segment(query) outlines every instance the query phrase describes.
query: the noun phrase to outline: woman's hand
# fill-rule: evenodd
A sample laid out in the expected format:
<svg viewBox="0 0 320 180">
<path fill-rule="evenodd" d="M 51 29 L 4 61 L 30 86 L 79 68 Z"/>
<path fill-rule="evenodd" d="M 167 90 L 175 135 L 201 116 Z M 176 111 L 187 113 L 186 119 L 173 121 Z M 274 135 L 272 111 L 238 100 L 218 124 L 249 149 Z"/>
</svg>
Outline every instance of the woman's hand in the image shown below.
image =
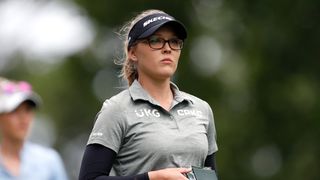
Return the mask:
<svg viewBox="0 0 320 180">
<path fill-rule="evenodd" d="M 155 171 L 152 171 L 148 172 L 149 179 L 152 180 L 188 180 L 188 178 L 184 175 L 187 173 L 191 171 L 191 169 L 189 168 L 168 168 L 159 170 Z"/>
</svg>

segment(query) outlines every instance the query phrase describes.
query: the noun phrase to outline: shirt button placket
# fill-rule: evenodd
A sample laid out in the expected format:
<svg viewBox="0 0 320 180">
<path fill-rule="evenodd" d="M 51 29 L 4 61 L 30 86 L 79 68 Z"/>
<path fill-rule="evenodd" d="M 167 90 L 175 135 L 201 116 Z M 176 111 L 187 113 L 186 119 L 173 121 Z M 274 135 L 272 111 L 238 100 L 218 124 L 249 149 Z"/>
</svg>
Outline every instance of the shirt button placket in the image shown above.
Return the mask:
<svg viewBox="0 0 320 180">
<path fill-rule="evenodd" d="M 179 126 L 178 122 L 177 122 L 175 117 L 172 115 L 170 115 L 170 120 L 171 118 L 172 122 L 173 120 L 176 126 L 176 130 L 177 128 L 179 131 Z"/>
</svg>

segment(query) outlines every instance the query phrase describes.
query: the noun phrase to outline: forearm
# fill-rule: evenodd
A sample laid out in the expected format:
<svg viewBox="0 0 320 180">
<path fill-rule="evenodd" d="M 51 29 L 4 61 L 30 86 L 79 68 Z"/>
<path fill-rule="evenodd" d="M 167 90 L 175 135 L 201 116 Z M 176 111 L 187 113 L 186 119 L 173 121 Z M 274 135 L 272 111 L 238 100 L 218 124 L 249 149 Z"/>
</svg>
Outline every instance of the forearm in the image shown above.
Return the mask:
<svg viewBox="0 0 320 180">
<path fill-rule="evenodd" d="M 148 173 L 143 173 L 145 174 L 141 174 L 132 176 L 108 176 L 104 175 L 96 177 L 94 180 L 149 180 Z"/>
<path fill-rule="evenodd" d="M 83 156 L 82 162 L 79 175 L 79 180 L 188 180 L 184 175 L 192 170 L 188 168 L 170 168 L 153 171 L 148 172 L 141 174 L 129 176 L 109 176 L 112 166 L 114 160 L 116 156 L 116 153 L 110 149 L 98 144 L 95 144 L 87 146 Z"/>
<path fill-rule="evenodd" d="M 189 168 L 167 168 L 165 169 L 158 170 L 156 171 L 152 171 L 148 172 L 149 179 L 152 180 L 189 180 L 186 177 L 186 173 L 190 172 L 192 170 Z"/>
</svg>

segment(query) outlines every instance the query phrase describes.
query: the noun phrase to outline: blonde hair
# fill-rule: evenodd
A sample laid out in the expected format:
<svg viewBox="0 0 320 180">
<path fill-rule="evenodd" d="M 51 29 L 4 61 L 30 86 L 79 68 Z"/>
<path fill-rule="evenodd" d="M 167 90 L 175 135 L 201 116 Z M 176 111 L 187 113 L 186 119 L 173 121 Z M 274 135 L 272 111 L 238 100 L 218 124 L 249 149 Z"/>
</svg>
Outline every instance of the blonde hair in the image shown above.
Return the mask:
<svg viewBox="0 0 320 180">
<path fill-rule="evenodd" d="M 157 13 L 166 13 L 162 11 L 154 9 L 150 9 L 150 10 L 143 11 L 137 15 L 132 19 L 126 23 L 124 25 L 120 30 L 119 33 L 118 33 L 123 42 L 123 57 L 118 64 L 122 65 L 122 67 L 121 72 L 119 76 L 128 81 L 129 87 L 133 82 L 134 80 L 138 78 L 138 73 L 137 71 L 135 62 L 128 57 L 128 50 L 129 52 L 128 43 L 128 36 L 130 31 L 135 24 L 140 20 L 149 15 Z"/>
</svg>

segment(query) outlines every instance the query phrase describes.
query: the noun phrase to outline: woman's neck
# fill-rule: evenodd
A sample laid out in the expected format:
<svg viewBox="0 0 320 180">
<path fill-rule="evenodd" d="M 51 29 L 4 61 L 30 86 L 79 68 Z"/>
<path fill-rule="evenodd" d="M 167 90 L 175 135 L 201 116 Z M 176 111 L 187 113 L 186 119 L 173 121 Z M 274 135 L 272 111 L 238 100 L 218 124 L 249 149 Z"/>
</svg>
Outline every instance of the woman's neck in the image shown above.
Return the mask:
<svg viewBox="0 0 320 180">
<path fill-rule="evenodd" d="M 20 154 L 23 147 L 23 142 L 14 142 L 2 139 L 0 147 L 0 154 L 2 161 L 3 164 L 10 173 L 15 176 L 18 176 L 20 171 L 20 165 L 21 161 Z"/>
<path fill-rule="evenodd" d="M 20 156 L 20 152 L 23 147 L 24 142 L 18 141 L 19 142 L 5 139 L 2 139 L 0 147 L 0 151 L 1 155 L 9 156 L 14 157 L 18 157 Z"/>
<path fill-rule="evenodd" d="M 169 111 L 172 103 L 173 98 L 173 94 L 171 89 L 170 86 L 170 79 L 165 80 L 161 81 L 151 81 L 153 80 L 139 78 L 138 80 L 141 85 L 150 95 L 153 98 L 160 103 L 161 106 L 168 111 Z"/>
</svg>

